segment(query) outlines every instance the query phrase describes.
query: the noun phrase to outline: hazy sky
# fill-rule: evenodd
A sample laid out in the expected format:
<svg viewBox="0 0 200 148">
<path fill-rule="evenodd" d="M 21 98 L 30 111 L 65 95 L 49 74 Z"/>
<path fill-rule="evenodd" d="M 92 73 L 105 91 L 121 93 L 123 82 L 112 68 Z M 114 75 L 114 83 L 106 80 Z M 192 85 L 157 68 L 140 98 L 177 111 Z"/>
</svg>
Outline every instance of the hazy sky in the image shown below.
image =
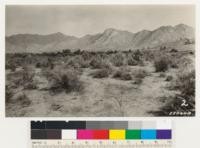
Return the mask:
<svg viewBox="0 0 200 148">
<path fill-rule="evenodd" d="M 57 32 L 61 32 L 68 35 L 73 35 L 79 37 L 88 34 L 92 34 L 102 32 L 107 28 L 113 28 L 135 32 L 145 29 L 152 30 L 163 25 L 171 25 L 173 26 L 182 23 L 189 25 L 194 27 L 195 14 L 195 10 L 193 5 L 133 5 L 125 6 L 127 5 L 118 6 L 120 5 L 94 6 L 64 6 L 54 5 L 50 6 L 46 5 L 34 5 L 36 6 L 27 5 L 21 6 L 23 5 L 13 6 L 10 5 L 6 7 L 6 35 L 8 36 L 14 34 L 23 33 L 44 34 L 48 34 Z"/>
</svg>

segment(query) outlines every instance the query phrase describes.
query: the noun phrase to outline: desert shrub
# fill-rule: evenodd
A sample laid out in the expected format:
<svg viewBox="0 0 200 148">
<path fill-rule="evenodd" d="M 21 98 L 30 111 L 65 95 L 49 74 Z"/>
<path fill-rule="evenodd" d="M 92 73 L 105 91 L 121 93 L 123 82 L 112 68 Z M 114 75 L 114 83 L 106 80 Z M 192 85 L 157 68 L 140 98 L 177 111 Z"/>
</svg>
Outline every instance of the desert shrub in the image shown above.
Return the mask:
<svg viewBox="0 0 200 148">
<path fill-rule="evenodd" d="M 146 77 L 148 74 L 145 70 L 141 69 L 138 69 L 138 70 L 134 72 L 135 79 L 136 78 L 142 78 L 142 79 Z"/>
<path fill-rule="evenodd" d="M 34 69 L 31 68 L 33 67 L 27 67 L 27 66 L 23 68 L 24 69 L 17 72 L 15 72 L 15 76 L 12 81 L 13 81 L 14 86 L 18 86 L 16 87 L 21 86 L 25 88 L 23 89 L 33 89 L 37 88 L 36 81 L 34 79 L 35 73 Z"/>
<path fill-rule="evenodd" d="M 175 86 L 174 86 L 175 88 L 180 90 L 183 95 L 192 96 L 196 95 L 195 94 L 195 71 L 193 70 L 189 71 L 186 71 L 179 73 L 175 82 L 176 82 Z"/>
<path fill-rule="evenodd" d="M 36 63 L 35 67 L 38 68 L 42 67 L 41 66 L 41 63 L 39 62 L 37 63 Z"/>
<path fill-rule="evenodd" d="M 90 64 L 91 68 L 95 69 L 99 68 L 103 68 L 104 64 L 103 60 L 98 54 L 97 56 L 93 56 L 92 61 L 91 59 Z"/>
<path fill-rule="evenodd" d="M 133 57 L 136 61 L 141 61 L 142 56 L 142 52 L 140 50 L 136 50 L 135 52 L 134 50 Z"/>
<path fill-rule="evenodd" d="M 108 77 L 110 73 L 109 69 L 105 68 L 98 70 L 90 74 L 95 78 L 103 78 Z"/>
<path fill-rule="evenodd" d="M 156 72 L 164 72 L 168 70 L 168 62 L 169 62 L 166 57 L 160 57 L 156 59 L 155 58 L 154 64 Z"/>
<path fill-rule="evenodd" d="M 133 57 L 134 56 L 128 55 L 127 58 L 127 64 L 131 66 L 134 66 L 138 64 L 138 60 L 137 62 Z"/>
<path fill-rule="evenodd" d="M 73 58 L 69 59 L 69 61 L 67 63 L 68 65 L 73 67 L 76 68 L 87 68 L 91 65 L 89 65 L 89 61 L 84 59 L 83 57 L 79 55 L 80 56 L 71 57 Z"/>
<path fill-rule="evenodd" d="M 176 69 L 174 68 L 179 68 L 179 60 L 181 60 L 176 58 L 178 57 L 170 57 L 168 61 L 169 67 Z"/>
<path fill-rule="evenodd" d="M 85 61 L 86 60 L 90 59 L 91 58 L 91 54 L 89 52 L 85 51 L 82 53 L 82 56 Z"/>
<path fill-rule="evenodd" d="M 23 68 L 24 70 L 22 72 L 22 77 L 21 81 L 23 86 L 24 86 L 25 89 L 36 89 L 37 88 L 36 81 L 35 83 L 34 78 L 35 74 L 34 69 L 33 69 L 30 67 L 25 67 Z"/>
<path fill-rule="evenodd" d="M 161 71 L 159 77 L 163 78 L 166 77 L 166 73 L 162 72 Z"/>
<path fill-rule="evenodd" d="M 80 80 L 78 73 L 78 71 L 73 68 L 68 69 L 64 69 L 56 68 L 51 71 L 46 73 L 47 78 L 50 82 L 50 90 L 53 91 L 65 90 L 66 92 L 77 91 L 81 91 L 82 87 L 82 82 Z"/>
<path fill-rule="evenodd" d="M 98 55 L 99 56 L 94 56 L 90 62 L 90 64 L 91 68 L 96 69 L 102 68 L 111 69 L 112 67 L 111 63 L 109 63 L 111 62 L 105 59 L 101 59 L 103 58 L 101 57 Z"/>
<path fill-rule="evenodd" d="M 128 69 L 124 68 L 120 68 L 120 69 L 116 71 L 113 75 L 113 78 L 117 78 L 123 80 L 132 80 L 132 76 L 130 71 Z"/>
<path fill-rule="evenodd" d="M 22 94 L 21 94 L 17 97 L 16 101 L 20 103 L 23 107 L 29 106 L 31 103 L 31 101 L 25 93 Z"/>
<path fill-rule="evenodd" d="M 174 76 L 168 75 L 165 80 L 166 81 L 172 81 L 173 77 Z"/>
<path fill-rule="evenodd" d="M 133 82 L 133 84 L 140 85 L 143 81 L 143 79 L 141 78 L 135 78 Z"/>
<path fill-rule="evenodd" d="M 13 96 L 13 92 L 11 88 L 7 85 L 6 86 L 5 92 L 7 93 L 5 95 L 6 99 L 5 97 L 6 103 L 9 103 L 12 96 Z"/>
<path fill-rule="evenodd" d="M 115 53 L 111 59 L 112 64 L 115 66 L 119 67 L 124 65 L 125 63 L 125 58 L 123 54 L 124 53 L 117 53 L 116 55 Z"/>
</svg>

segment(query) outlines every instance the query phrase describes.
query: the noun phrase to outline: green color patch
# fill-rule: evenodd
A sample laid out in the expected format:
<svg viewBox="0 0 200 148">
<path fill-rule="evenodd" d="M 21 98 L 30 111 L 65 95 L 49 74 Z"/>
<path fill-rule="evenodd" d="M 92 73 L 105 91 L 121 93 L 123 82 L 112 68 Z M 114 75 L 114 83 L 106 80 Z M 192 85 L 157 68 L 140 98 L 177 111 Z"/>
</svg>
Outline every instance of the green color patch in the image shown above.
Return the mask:
<svg viewBox="0 0 200 148">
<path fill-rule="evenodd" d="M 126 139 L 141 139 L 141 130 L 126 130 Z"/>
</svg>

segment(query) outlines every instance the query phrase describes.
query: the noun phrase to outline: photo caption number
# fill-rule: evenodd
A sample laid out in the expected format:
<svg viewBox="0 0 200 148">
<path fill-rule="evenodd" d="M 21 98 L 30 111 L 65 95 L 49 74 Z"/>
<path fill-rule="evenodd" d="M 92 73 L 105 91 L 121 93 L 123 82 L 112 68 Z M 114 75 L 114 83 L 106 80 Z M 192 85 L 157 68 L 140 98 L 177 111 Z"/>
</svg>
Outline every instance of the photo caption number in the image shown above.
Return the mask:
<svg viewBox="0 0 200 148">
<path fill-rule="evenodd" d="M 187 107 L 188 105 L 186 100 L 184 99 L 182 99 L 181 107 L 182 106 L 183 106 Z"/>
</svg>

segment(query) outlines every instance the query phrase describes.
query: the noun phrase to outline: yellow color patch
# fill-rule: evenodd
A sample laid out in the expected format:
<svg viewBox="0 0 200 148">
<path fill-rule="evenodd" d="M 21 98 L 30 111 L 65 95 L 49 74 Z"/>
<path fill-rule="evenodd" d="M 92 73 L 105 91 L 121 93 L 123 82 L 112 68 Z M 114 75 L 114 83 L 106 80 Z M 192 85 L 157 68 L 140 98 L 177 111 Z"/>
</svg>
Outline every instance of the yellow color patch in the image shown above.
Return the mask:
<svg viewBox="0 0 200 148">
<path fill-rule="evenodd" d="M 109 130 L 109 139 L 115 139 L 113 140 L 121 139 L 125 139 L 125 130 Z"/>
</svg>

